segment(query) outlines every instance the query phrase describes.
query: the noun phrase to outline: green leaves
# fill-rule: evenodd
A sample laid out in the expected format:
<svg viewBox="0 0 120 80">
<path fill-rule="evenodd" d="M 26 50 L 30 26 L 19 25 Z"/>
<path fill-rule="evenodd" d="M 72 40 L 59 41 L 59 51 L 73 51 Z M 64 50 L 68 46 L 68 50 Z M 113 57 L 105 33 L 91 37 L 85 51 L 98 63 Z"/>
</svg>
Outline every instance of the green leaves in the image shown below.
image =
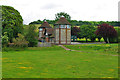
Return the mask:
<svg viewBox="0 0 120 80">
<path fill-rule="evenodd" d="M 19 12 L 12 7 L 8 6 L 2 6 L 2 34 L 5 32 L 7 32 L 9 39 L 10 42 L 12 42 L 12 38 L 16 38 L 19 32 L 20 33 L 21 33 L 23 28 L 23 21 L 22 17 Z"/>
<path fill-rule="evenodd" d="M 71 20 L 71 17 L 68 13 L 62 12 L 55 14 L 55 18 L 56 16 L 55 20 L 58 20 L 60 17 L 64 16 L 68 21 Z"/>
<path fill-rule="evenodd" d="M 7 32 L 4 32 L 4 36 L 2 36 L 2 44 L 4 48 L 7 44 L 8 42 L 8 37 Z"/>
<path fill-rule="evenodd" d="M 18 37 L 16 38 L 17 39 L 13 38 L 14 46 L 12 47 L 18 47 L 23 48 L 24 47 L 28 47 L 28 43 L 30 43 L 24 39 L 26 38 L 21 34 L 18 33 Z"/>
<path fill-rule="evenodd" d="M 29 25 L 29 27 L 26 35 L 25 36 L 26 40 L 29 42 L 28 46 L 32 47 L 37 45 L 38 40 L 37 39 L 38 36 L 36 31 L 34 30 L 36 30 L 36 26 L 34 25 Z"/>
<path fill-rule="evenodd" d="M 94 32 L 96 31 L 96 28 L 94 26 L 90 25 L 83 25 L 81 26 L 80 27 L 80 31 L 81 31 L 79 35 L 79 37 L 88 39 L 89 37 L 91 40 L 95 38 L 96 36 Z"/>
<path fill-rule="evenodd" d="M 112 38 L 116 38 L 117 40 L 117 35 L 118 37 L 117 32 L 114 28 L 114 27 L 108 24 L 105 23 L 100 25 L 99 26 L 97 29 L 95 33 L 98 35 L 102 36 L 104 39 L 106 43 L 113 42 L 114 42 L 116 41 Z"/>
</svg>

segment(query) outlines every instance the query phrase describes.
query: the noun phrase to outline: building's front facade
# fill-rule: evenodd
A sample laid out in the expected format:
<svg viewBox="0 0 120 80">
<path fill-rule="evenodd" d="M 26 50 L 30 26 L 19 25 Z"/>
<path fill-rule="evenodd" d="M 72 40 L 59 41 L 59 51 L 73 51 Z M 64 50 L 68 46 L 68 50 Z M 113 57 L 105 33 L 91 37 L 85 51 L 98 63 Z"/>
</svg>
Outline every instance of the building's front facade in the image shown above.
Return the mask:
<svg viewBox="0 0 120 80">
<path fill-rule="evenodd" d="M 71 24 L 63 17 L 61 17 L 55 24 L 54 29 L 45 21 L 39 28 L 39 41 L 44 42 L 48 42 L 56 44 L 71 44 Z"/>
<path fill-rule="evenodd" d="M 50 37 L 54 34 L 53 29 L 48 23 L 48 22 L 45 21 L 39 28 L 39 41 L 42 42 L 51 42 L 51 38 L 52 38 L 54 37 Z"/>
<path fill-rule="evenodd" d="M 71 44 L 71 26 L 69 22 L 63 17 L 62 17 L 55 23 L 54 31 L 56 32 L 54 32 L 55 34 L 54 38 L 55 36 L 55 44 Z"/>
</svg>

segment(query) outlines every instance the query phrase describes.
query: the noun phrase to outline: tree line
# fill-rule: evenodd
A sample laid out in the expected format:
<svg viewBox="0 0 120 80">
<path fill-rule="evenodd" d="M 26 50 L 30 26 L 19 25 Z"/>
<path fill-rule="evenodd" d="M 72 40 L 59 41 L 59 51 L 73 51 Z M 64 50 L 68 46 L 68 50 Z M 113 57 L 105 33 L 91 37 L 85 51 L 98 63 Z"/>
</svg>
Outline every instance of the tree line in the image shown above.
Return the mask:
<svg viewBox="0 0 120 80">
<path fill-rule="evenodd" d="M 63 16 L 71 23 L 72 27 L 75 26 L 87 25 L 91 25 L 98 26 L 99 24 L 103 24 L 106 23 L 113 26 L 120 26 L 120 22 L 118 21 L 89 21 L 75 20 L 71 20 L 71 16 L 67 13 L 63 12 L 58 12 L 60 13 L 55 14 L 55 20 L 51 20 L 47 19 L 46 21 L 50 24 L 55 24 L 55 23 L 59 18 Z M 42 24 L 43 23 L 45 19 L 43 20 L 39 20 L 28 23 L 30 24 Z"/>
<path fill-rule="evenodd" d="M 95 27 L 92 25 L 83 25 L 79 27 L 75 27 L 77 26 L 71 28 L 71 35 L 73 36 L 77 36 L 75 37 L 82 39 L 80 38 L 85 38 L 86 39 L 86 43 L 89 38 L 93 43 L 96 39 L 96 37 L 99 41 L 99 43 L 102 37 L 106 43 L 116 43 L 120 42 L 120 35 L 119 37 L 120 33 L 119 29 L 120 29 L 119 27 L 115 27 L 115 28 L 112 26 L 106 23 L 104 23 L 99 25 L 97 26 L 99 27 Z"/>
<path fill-rule="evenodd" d="M 118 21 L 83 21 L 71 20 L 67 20 L 71 23 L 72 27 L 75 26 L 87 25 L 91 25 L 98 26 L 100 24 L 106 23 L 115 27 L 116 26 L 120 26 L 120 22 Z M 43 20 L 39 20 L 31 22 L 28 24 L 41 24 L 45 21 Z M 54 25 L 57 20 L 46 20 L 49 24 L 53 24 Z"/>
</svg>

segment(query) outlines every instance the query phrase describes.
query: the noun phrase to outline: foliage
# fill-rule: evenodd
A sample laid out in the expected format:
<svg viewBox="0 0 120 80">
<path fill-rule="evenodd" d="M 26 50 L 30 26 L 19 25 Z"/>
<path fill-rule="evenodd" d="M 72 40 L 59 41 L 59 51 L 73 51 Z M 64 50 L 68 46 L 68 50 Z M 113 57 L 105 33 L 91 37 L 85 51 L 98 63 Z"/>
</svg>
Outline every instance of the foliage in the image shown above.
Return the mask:
<svg viewBox="0 0 120 80">
<path fill-rule="evenodd" d="M 55 18 L 56 16 L 55 20 L 57 20 L 61 17 L 64 16 L 69 22 L 71 19 L 71 17 L 68 13 L 62 12 L 55 14 Z"/>
<path fill-rule="evenodd" d="M 72 27 L 71 30 L 71 35 L 78 36 L 80 32 L 80 28 L 75 26 L 76 27 Z"/>
<path fill-rule="evenodd" d="M 97 35 L 96 36 L 97 39 L 98 37 L 99 43 L 102 38 L 101 36 Z"/>
<path fill-rule="evenodd" d="M 9 44 L 9 46 L 14 47 L 19 47 L 23 48 L 24 47 L 28 47 L 28 40 L 27 42 L 22 34 L 18 34 L 18 37 L 17 38 L 13 38 L 13 44 Z"/>
<path fill-rule="evenodd" d="M 3 47 L 7 46 L 8 42 L 8 37 L 7 32 L 4 32 L 4 35 L 2 37 L 2 45 Z"/>
<path fill-rule="evenodd" d="M 90 41 L 94 41 L 96 37 L 96 35 L 94 33 L 96 29 L 94 26 L 90 25 L 82 25 L 80 28 L 81 31 L 79 35 L 79 38 L 86 38 L 86 43 L 88 38 L 92 40 Z"/>
<path fill-rule="evenodd" d="M 0 5 L 0 43 L 1 45 L 1 41 L 2 33 L 2 7 Z"/>
<path fill-rule="evenodd" d="M 4 34 L 4 32 L 7 32 L 8 36 L 10 42 L 12 42 L 12 38 L 16 38 L 18 34 L 18 33 L 22 33 L 23 27 L 23 21 L 22 17 L 18 11 L 12 7 L 8 6 L 2 6 L 2 34 Z"/>
<path fill-rule="evenodd" d="M 38 20 L 36 21 L 30 22 L 29 25 L 32 24 L 42 24 L 44 22 L 40 20 Z"/>
<path fill-rule="evenodd" d="M 118 21 L 84 21 L 78 20 L 80 21 L 74 20 L 69 20 L 70 24 L 71 22 L 72 27 L 76 26 L 87 25 L 91 25 L 98 26 L 100 24 L 107 23 L 107 24 L 117 27 L 115 26 L 120 26 L 120 22 Z M 31 22 L 28 24 L 42 24 L 43 22 L 44 21 L 38 20 L 36 21 Z M 47 20 L 49 19 L 45 20 L 50 24 L 55 24 L 56 20 Z"/>
<path fill-rule="evenodd" d="M 111 41 L 113 37 L 114 38 L 117 37 L 117 32 L 114 28 L 114 27 L 108 24 L 104 24 L 106 23 L 99 25 L 99 26 L 96 31 L 96 33 L 95 31 L 96 35 L 102 36 L 104 39 L 106 43 L 109 43 L 113 41 Z"/>
<path fill-rule="evenodd" d="M 26 36 L 25 34 L 25 39 L 29 42 L 28 46 L 31 47 L 33 47 L 37 45 L 38 41 L 37 36 L 38 38 L 38 35 L 36 31 L 34 30 L 36 30 L 36 26 L 34 25 L 29 25 L 29 26 Z"/>
<path fill-rule="evenodd" d="M 2 32 L 7 32 L 8 38 L 9 41 L 12 42 L 12 40 L 14 37 L 14 31 L 8 24 L 5 29 L 2 30 Z M 7 27 L 8 27 L 8 28 L 7 29 Z"/>
<path fill-rule="evenodd" d="M 118 41 L 120 44 L 120 26 L 117 31 L 118 31 Z"/>
<path fill-rule="evenodd" d="M 114 27 L 117 32 L 117 39 L 116 37 L 118 43 L 119 41 L 120 43 L 120 27 Z"/>
</svg>

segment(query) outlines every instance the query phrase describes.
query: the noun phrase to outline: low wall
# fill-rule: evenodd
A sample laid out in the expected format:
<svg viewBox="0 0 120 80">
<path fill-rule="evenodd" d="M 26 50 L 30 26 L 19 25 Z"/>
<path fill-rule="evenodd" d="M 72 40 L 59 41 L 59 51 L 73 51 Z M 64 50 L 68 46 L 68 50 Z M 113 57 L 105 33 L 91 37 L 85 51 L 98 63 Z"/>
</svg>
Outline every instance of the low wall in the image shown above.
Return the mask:
<svg viewBox="0 0 120 80">
<path fill-rule="evenodd" d="M 38 47 L 51 47 L 52 45 L 52 44 L 48 42 L 43 42 L 45 43 L 41 42 L 38 42 Z"/>
</svg>

